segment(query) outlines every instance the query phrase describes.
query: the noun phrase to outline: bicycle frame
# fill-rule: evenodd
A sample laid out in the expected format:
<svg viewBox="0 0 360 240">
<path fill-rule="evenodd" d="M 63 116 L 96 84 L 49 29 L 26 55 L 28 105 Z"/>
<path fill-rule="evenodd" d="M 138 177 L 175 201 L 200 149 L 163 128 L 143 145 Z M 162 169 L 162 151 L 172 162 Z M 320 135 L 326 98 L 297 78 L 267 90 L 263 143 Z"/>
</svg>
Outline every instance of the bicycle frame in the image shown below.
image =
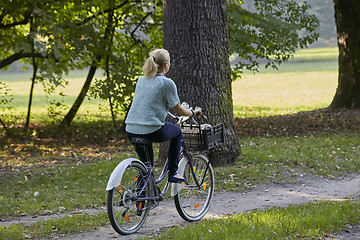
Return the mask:
<svg viewBox="0 0 360 240">
<path fill-rule="evenodd" d="M 141 197 L 137 198 L 138 202 L 149 200 L 155 201 L 159 201 L 163 199 L 167 192 L 170 184 L 167 182 L 163 190 L 158 194 L 155 190 L 158 184 L 163 181 L 166 176 L 168 167 L 168 159 L 167 159 L 163 168 L 160 176 L 155 180 L 154 174 L 150 160 L 145 164 L 148 170 L 148 174 L 144 183 L 140 191 L 140 195 L 145 189 L 147 184 L 150 184 L 150 188 L 151 190 L 152 196 L 146 197 Z M 180 150 L 180 155 L 182 154 L 188 161 L 190 165 L 191 173 L 196 184 L 188 187 L 193 187 L 200 188 L 204 182 L 207 172 L 209 168 L 210 162 L 208 163 L 201 181 L 198 180 L 194 171 L 193 164 L 192 155 L 186 149 L 184 140 L 182 140 L 182 146 Z M 175 187 L 172 190 L 172 196 L 176 195 L 182 188 L 176 188 L 179 184 L 174 183 Z"/>
<path fill-rule="evenodd" d="M 161 175 L 155 180 L 152 163 L 149 158 L 148 149 L 146 149 L 146 145 L 144 145 L 144 150 L 146 154 L 147 162 L 142 164 L 146 167 L 147 171 L 147 175 L 144 182 L 142 187 L 138 194 L 139 196 L 143 192 L 148 184 L 150 184 L 150 189 L 151 195 L 144 197 L 136 197 L 136 201 L 140 202 L 148 200 L 155 201 L 162 201 L 167 192 L 170 184 L 167 182 L 163 190 L 159 193 L 156 190 L 158 184 L 164 180 L 167 174 L 168 164 L 168 159 L 166 159 Z M 209 168 L 210 162 L 208 162 L 203 176 L 201 181 L 198 180 L 194 171 L 193 160 L 191 153 L 187 149 L 184 139 L 182 139 L 182 145 L 180 151 L 180 157 L 182 153 L 182 155 L 188 160 L 183 164 L 190 163 L 191 174 L 193 177 L 195 184 L 189 187 L 201 188 L 202 184 L 204 183 L 207 172 Z M 182 188 L 180 184 L 174 183 L 171 196 L 175 196 Z M 169 112 L 169 115 L 175 119 L 177 117 Z M 185 165 L 183 166 L 179 166 L 182 172 L 185 168 Z M 178 123 L 182 122 L 180 119 Z"/>
<path fill-rule="evenodd" d="M 139 201 L 151 200 L 155 201 L 162 200 L 167 192 L 169 186 L 169 182 L 167 182 L 162 192 L 155 194 L 155 189 L 160 182 L 162 182 L 166 175 L 166 174 L 168 167 L 168 162 L 166 159 L 166 161 L 161 174 L 158 179 L 154 180 L 154 174 L 152 168 L 152 166 L 150 162 L 148 162 L 147 166 L 146 166 L 148 170 L 148 173 L 144 184 L 140 191 L 140 193 L 144 191 L 146 186 L 146 185 L 151 183 L 150 188 L 151 186 L 151 191 L 154 196 L 146 197 L 140 197 L 136 200 Z"/>
</svg>

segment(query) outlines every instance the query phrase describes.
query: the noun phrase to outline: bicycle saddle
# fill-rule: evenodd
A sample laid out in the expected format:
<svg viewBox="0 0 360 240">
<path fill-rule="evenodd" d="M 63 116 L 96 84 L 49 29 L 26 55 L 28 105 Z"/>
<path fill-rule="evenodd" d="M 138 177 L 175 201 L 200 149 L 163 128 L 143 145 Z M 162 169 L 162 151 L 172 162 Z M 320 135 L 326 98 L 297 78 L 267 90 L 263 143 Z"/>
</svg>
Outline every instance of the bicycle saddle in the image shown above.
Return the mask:
<svg viewBox="0 0 360 240">
<path fill-rule="evenodd" d="M 153 142 L 149 140 L 144 138 L 134 137 L 130 139 L 131 143 L 134 144 L 150 145 L 152 145 Z"/>
</svg>

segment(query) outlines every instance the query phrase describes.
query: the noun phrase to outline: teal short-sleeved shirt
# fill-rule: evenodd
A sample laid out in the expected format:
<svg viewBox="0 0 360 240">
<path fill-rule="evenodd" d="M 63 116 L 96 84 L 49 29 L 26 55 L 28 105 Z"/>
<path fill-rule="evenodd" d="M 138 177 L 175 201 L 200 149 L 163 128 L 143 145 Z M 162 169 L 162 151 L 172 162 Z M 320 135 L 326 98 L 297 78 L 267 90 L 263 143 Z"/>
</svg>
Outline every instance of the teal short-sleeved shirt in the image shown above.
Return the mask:
<svg viewBox="0 0 360 240">
<path fill-rule="evenodd" d="M 180 101 L 177 92 L 177 88 L 173 80 L 162 75 L 158 75 L 154 78 L 149 78 L 141 77 L 137 83 L 134 96 L 133 101 L 125 121 L 126 127 L 126 131 L 135 134 L 146 134 L 154 132 L 161 128 L 164 125 L 165 119 L 168 113 L 169 109 L 175 107 Z"/>
</svg>

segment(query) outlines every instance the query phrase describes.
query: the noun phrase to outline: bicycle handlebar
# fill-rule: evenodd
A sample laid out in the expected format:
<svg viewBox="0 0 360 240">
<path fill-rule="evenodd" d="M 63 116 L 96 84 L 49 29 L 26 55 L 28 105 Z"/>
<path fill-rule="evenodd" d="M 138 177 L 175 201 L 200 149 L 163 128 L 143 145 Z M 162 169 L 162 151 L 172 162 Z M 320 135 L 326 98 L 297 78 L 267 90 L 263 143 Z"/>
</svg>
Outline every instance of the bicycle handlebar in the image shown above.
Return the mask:
<svg viewBox="0 0 360 240">
<path fill-rule="evenodd" d="M 174 119 L 176 123 L 176 124 L 180 124 L 190 119 L 190 121 L 196 124 L 198 124 L 194 119 L 193 117 L 195 116 L 179 116 L 175 115 L 170 112 L 168 112 L 168 115 Z M 195 115 L 198 117 L 201 117 L 206 121 L 209 119 L 203 114 L 199 115 Z"/>
</svg>

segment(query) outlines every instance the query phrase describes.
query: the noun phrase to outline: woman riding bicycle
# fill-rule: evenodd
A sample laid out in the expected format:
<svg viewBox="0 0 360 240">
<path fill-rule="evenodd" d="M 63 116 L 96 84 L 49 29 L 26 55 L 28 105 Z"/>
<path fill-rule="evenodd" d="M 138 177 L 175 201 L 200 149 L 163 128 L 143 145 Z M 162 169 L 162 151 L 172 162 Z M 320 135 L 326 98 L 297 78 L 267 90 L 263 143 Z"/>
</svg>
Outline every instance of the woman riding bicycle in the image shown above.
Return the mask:
<svg viewBox="0 0 360 240">
<path fill-rule="evenodd" d="M 177 88 L 173 80 L 164 76 L 169 71 L 170 65 L 170 56 L 168 51 L 164 49 L 156 49 L 150 53 L 143 67 L 144 76 L 140 77 L 137 83 L 132 103 L 125 121 L 127 135 L 130 140 L 135 137 L 144 138 L 154 142 L 164 142 L 170 140 L 168 152 L 168 182 L 184 182 L 185 180 L 182 176 L 177 173 L 179 157 L 181 146 L 182 136 L 181 129 L 176 125 L 169 122 L 164 122 L 170 108 L 173 109 L 179 116 L 191 116 L 201 114 L 201 108 L 196 108 L 193 110 L 186 109 L 180 104 L 180 100 L 177 93 Z M 146 153 L 142 147 L 137 146 L 135 149 L 141 161 L 146 162 Z M 149 149 L 150 157 L 153 162 L 153 148 Z"/>
</svg>

